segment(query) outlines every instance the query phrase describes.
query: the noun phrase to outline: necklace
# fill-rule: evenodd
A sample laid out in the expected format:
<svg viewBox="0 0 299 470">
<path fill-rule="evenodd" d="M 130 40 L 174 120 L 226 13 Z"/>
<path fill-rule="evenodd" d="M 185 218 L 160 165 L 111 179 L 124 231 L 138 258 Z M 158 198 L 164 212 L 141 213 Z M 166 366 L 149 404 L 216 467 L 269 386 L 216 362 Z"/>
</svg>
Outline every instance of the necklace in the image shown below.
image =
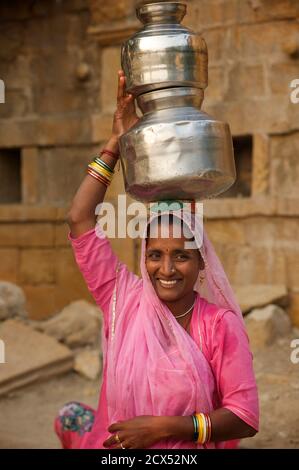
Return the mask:
<svg viewBox="0 0 299 470">
<path fill-rule="evenodd" d="M 187 315 L 193 308 L 195 304 L 196 299 L 195 301 L 194 299 L 194 302 L 190 308 L 184 313 L 177 316 L 174 316 L 176 319 L 181 318 Z"/>
</svg>

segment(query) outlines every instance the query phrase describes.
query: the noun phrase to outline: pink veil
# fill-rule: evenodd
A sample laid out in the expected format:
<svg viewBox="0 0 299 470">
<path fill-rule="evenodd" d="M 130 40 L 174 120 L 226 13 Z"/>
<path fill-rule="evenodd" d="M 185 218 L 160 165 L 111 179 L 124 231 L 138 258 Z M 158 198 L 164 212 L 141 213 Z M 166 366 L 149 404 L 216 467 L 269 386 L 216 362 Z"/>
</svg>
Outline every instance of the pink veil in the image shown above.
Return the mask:
<svg viewBox="0 0 299 470">
<path fill-rule="evenodd" d="M 158 416 L 175 415 L 179 416 L 191 415 L 195 410 L 209 413 L 212 409 L 212 396 L 215 385 L 213 375 L 209 364 L 203 354 L 189 334 L 181 327 L 165 304 L 159 300 L 149 278 L 145 264 L 146 230 L 142 239 L 141 260 L 142 282 L 137 292 L 128 290 L 126 280 L 127 272 L 120 263 L 111 306 L 108 342 L 103 343 L 103 355 L 107 368 L 107 389 L 108 416 L 109 424 L 141 415 L 154 415 Z M 194 236 L 196 244 L 199 248 L 205 263 L 205 270 L 201 271 L 193 289 L 209 302 L 214 303 L 221 308 L 234 311 L 242 317 L 241 312 L 220 262 L 205 232 L 203 232 L 201 219 L 197 214 L 187 210 L 178 209 L 170 212 L 176 217 L 182 219 L 190 229 Z M 152 448 L 200 448 L 201 446 L 192 442 L 168 441 L 156 443 Z M 198 300 L 195 305 L 193 315 L 200 315 Z M 148 222 L 150 223 L 157 217 L 158 213 L 151 213 Z M 170 211 L 164 211 L 159 214 L 164 214 Z M 204 275 L 204 281 L 199 280 Z"/>
</svg>

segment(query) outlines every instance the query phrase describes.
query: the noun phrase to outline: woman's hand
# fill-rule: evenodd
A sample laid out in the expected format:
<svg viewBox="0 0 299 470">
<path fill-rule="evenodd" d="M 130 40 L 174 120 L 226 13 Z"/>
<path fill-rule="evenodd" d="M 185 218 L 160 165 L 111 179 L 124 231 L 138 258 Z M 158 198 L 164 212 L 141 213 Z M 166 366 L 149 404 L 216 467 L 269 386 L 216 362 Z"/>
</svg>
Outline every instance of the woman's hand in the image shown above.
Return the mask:
<svg viewBox="0 0 299 470">
<path fill-rule="evenodd" d="M 104 441 L 103 445 L 105 448 L 120 449 L 143 449 L 148 448 L 157 442 L 166 438 L 166 433 L 164 427 L 163 417 L 153 416 L 140 416 L 129 420 L 118 422 L 111 425 L 107 430 L 114 435 Z"/>
<path fill-rule="evenodd" d="M 135 104 L 133 95 L 126 93 L 125 88 L 125 82 L 126 78 L 123 71 L 121 69 L 118 73 L 118 83 L 117 104 L 117 108 L 114 114 L 112 133 L 114 137 L 118 138 L 130 129 L 139 119 L 136 113 Z"/>
</svg>

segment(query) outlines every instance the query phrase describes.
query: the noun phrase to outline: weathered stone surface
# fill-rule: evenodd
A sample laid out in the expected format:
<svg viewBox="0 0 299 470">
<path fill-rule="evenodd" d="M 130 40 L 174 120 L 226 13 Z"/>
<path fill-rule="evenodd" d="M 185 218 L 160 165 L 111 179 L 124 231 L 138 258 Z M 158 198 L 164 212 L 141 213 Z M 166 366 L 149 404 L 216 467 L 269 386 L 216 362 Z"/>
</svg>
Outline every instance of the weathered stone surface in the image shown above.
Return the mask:
<svg viewBox="0 0 299 470">
<path fill-rule="evenodd" d="M 56 294 L 57 288 L 54 284 L 48 285 L 50 284 L 28 285 L 24 284 L 22 287 L 25 293 L 26 297 L 26 306 L 28 313 L 29 318 L 33 320 L 42 320 L 51 316 L 59 311 L 56 305 Z"/>
<path fill-rule="evenodd" d="M 116 3 L 112 3 L 104 2 L 100 0 L 89 0 L 89 6 L 91 14 L 91 19 L 93 24 L 96 24 L 104 22 L 111 22 L 125 19 L 129 17 L 134 12 L 135 1 L 131 0 L 123 0 Z"/>
<path fill-rule="evenodd" d="M 291 329 L 290 319 L 281 307 L 274 305 L 269 305 L 262 309 L 254 309 L 245 319 L 246 326 L 250 341 L 250 344 L 253 349 L 259 349 L 270 345 L 279 337 L 281 337 L 289 333 Z"/>
<path fill-rule="evenodd" d="M 72 115 L 68 115 L 68 117 L 53 116 L 40 118 L 3 119 L 0 128 L 0 145 L 5 148 L 29 146 L 75 145 L 89 144 L 91 140 L 91 128 L 89 118 L 85 117 L 84 118 Z"/>
<path fill-rule="evenodd" d="M 204 212 L 204 216 L 210 219 L 242 218 L 257 215 L 272 216 L 276 214 L 277 202 L 275 198 L 263 197 L 258 197 L 254 198 L 226 198 L 208 200 L 203 202 Z"/>
<path fill-rule="evenodd" d="M 120 47 L 110 47 L 108 48 L 104 48 L 102 54 L 102 65 L 103 63 L 101 82 L 101 111 L 105 114 L 114 113 L 116 106 L 116 101 L 117 91 L 118 77 L 117 72 L 120 68 Z M 111 124 L 112 126 L 112 119 Z"/>
<path fill-rule="evenodd" d="M 81 273 L 76 263 L 71 247 L 66 248 L 57 248 L 55 255 L 55 274 L 56 286 L 57 288 L 55 294 L 55 304 L 58 311 L 65 307 L 69 303 L 75 300 L 84 299 L 93 302 L 92 297 L 88 290 Z"/>
<path fill-rule="evenodd" d="M 212 243 L 221 244 L 233 243 L 244 244 L 246 239 L 244 231 L 241 223 L 233 220 L 208 220 L 206 224 L 207 231 L 210 239 Z"/>
<path fill-rule="evenodd" d="M 230 35 L 229 31 L 225 28 L 221 29 L 213 29 L 205 31 L 202 35 L 207 45 L 209 57 L 209 64 L 215 66 L 213 65 L 218 65 L 225 62 L 229 53 L 228 52 L 230 41 Z"/>
<path fill-rule="evenodd" d="M 21 48 L 23 44 L 23 33 L 25 27 L 23 23 L 9 22 L 1 24 L 1 34 L 2 42 L 1 40 L 0 61 L 13 61 L 20 52 Z"/>
<path fill-rule="evenodd" d="M 246 98 L 259 97 L 265 95 L 265 81 L 264 70 L 262 65 L 250 64 L 241 64 L 237 63 L 229 68 L 228 79 L 229 85 L 227 91 L 225 95 L 225 99 L 229 101 L 238 100 Z"/>
<path fill-rule="evenodd" d="M 239 17 L 240 21 L 247 22 L 260 22 L 278 20 L 289 19 L 298 17 L 299 11 L 299 6 L 297 0 L 276 0 L 274 5 L 272 0 L 250 0 L 246 2 L 242 1 L 238 1 L 239 11 Z"/>
<path fill-rule="evenodd" d="M 36 284 L 49 284 L 54 283 L 55 279 L 54 274 L 54 251 L 49 249 L 29 249 L 25 250 L 22 250 L 20 256 L 20 278 L 22 283 L 25 284 L 35 285 Z"/>
<path fill-rule="evenodd" d="M 0 245 L 7 247 L 49 247 L 53 246 L 54 242 L 54 228 L 52 224 L 48 223 L 7 223 L 0 225 Z"/>
<path fill-rule="evenodd" d="M 73 358 L 71 351 L 65 346 L 60 344 L 53 338 L 35 331 L 31 328 L 15 320 L 8 320 L 0 324 L 0 338 L 4 341 L 5 347 L 5 364 L 2 364 L 0 370 L 0 396 L 30 383 L 35 382 L 66 372 L 72 368 Z"/>
<path fill-rule="evenodd" d="M 67 237 L 70 229 L 69 228 L 66 222 L 62 224 L 61 223 L 56 225 L 55 226 L 55 246 L 58 247 L 65 247 L 69 246 L 69 241 Z"/>
<path fill-rule="evenodd" d="M 19 204 L 0 204 L 0 220 L 2 223 L 15 222 L 33 222 L 56 221 L 59 212 L 58 208 L 52 205 L 47 204 L 38 206 L 34 206 Z"/>
<path fill-rule="evenodd" d="M 79 300 L 72 303 L 63 309 L 61 313 L 37 326 L 42 331 L 71 347 L 77 347 L 95 344 L 99 345 L 101 325 L 101 316 L 99 308 L 95 307 L 87 302 L 82 300 Z"/>
<path fill-rule="evenodd" d="M 272 95 L 272 98 L 263 97 L 259 99 L 246 98 L 233 101 L 223 101 L 213 102 L 205 101 L 204 110 L 215 118 L 229 123 L 233 135 L 248 135 L 256 133 L 287 133 L 298 128 L 297 121 L 293 121 L 290 116 L 298 107 L 292 104 L 290 100 L 280 95 Z"/>
<path fill-rule="evenodd" d="M 59 147 L 54 150 L 51 148 L 47 148 L 40 150 L 39 179 L 40 202 L 44 204 L 49 203 L 60 205 L 64 203 L 63 205 L 70 204 L 74 196 L 86 173 L 87 164 L 92 160 L 94 154 L 96 153 L 96 149 L 92 146 L 83 146 L 75 151 L 73 147 Z"/>
<path fill-rule="evenodd" d="M 236 294 L 238 301 L 243 313 L 246 313 L 254 309 L 263 307 L 269 304 L 274 304 L 282 306 L 287 306 L 289 301 L 288 297 L 288 293 L 285 285 L 253 285 L 236 286 L 234 290 Z"/>
<path fill-rule="evenodd" d="M 298 197 L 299 165 L 298 155 L 299 151 L 299 132 L 288 135 L 274 136 L 271 139 L 270 153 L 271 157 L 271 171 L 270 176 L 271 194 L 278 194 L 280 198 L 284 196 L 289 198 Z"/>
<path fill-rule="evenodd" d="M 0 248 L 0 257 L 1 261 L 0 266 L 0 279 L 14 283 L 17 283 L 18 274 L 19 260 L 19 254 L 18 249 L 12 249 Z"/>
<path fill-rule="evenodd" d="M 277 22 L 274 21 L 267 24 L 267 27 L 262 23 L 243 25 L 238 26 L 232 30 L 231 46 L 232 48 L 231 53 L 232 55 L 236 54 L 240 57 L 254 57 L 256 60 L 269 57 L 269 53 L 273 58 L 275 54 L 276 61 L 285 59 L 285 53 L 283 49 L 283 45 L 287 38 L 291 38 L 297 35 L 298 27 L 297 23 L 285 20 Z"/>
<path fill-rule="evenodd" d="M 6 85 L 5 94 L 5 103 L 1 103 L 0 112 L 0 119 L 7 118 L 15 118 L 25 116 L 28 114 L 30 105 L 28 96 L 26 94 L 23 90 L 10 90 Z"/>
<path fill-rule="evenodd" d="M 267 195 L 269 188 L 269 167 L 270 163 L 269 154 L 269 137 L 265 134 L 258 133 L 254 135 L 253 144 L 253 153 L 252 176 L 252 196 L 263 195 Z"/>
<path fill-rule="evenodd" d="M 219 66 L 209 66 L 208 73 L 208 86 L 205 90 L 205 99 L 209 102 L 218 101 L 224 99 L 227 87 L 227 80 L 226 78 L 227 74 L 227 70 L 225 66 L 221 65 Z"/>
<path fill-rule="evenodd" d="M 2 281 L 0 284 L 0 320 L 1 320 L 18 315 L 18 316 L 25 317 L 27 316 L 26 307 L 25 305 L 26 301 L 24 293 L 22 289 L 18 286 L 9 282 Z"/>
<path fill-rule="evenodd" d="M 289 314 L 292 322 L 295 327 L 296 327 L 298 335 L 297 337 L 299 338 L 299 292 L 291 292 L 290 295 L 290 305 L 288 311 Z"/>
<path fill-rule="evenodd" d="M 99 377 L 102 367 L 101 354 L 100 350 L 84 350 L 86 351 L 81 351 L 75 355 L 74 366 L 73 365 L 74 370 L 84 377 L 88 379 L 93 380 Z"/>
<path fill-rule="evenodd" d="M 93 114 L 91 119 L 92 133 L 92 142 L 95 143 L 102 143 L 108 140 L 111 135 L 112 129 L 112 118 L 111 114 L 103 114 L 97 113 L 99 114 Z M 111 108 L 110 107 L 108 108 L 112 109 L 112 105 Z"/>
<path fill-rule="evenodd" d="M 292 89 L 290 85 L 293 80 L 298 77 L 299 61 L 295 60 L 292 62 L 276 63 L 272 65 L 269 71 L 268 77 L 269 83 L 272 93 L 276 94 L 280 94 L 286 96 L 290 95 Z"/>
<path fill-rule="evenodd" d="M 27 204 L 31 204 L 39 202 L 38 183 L 38 177 L 39 179 L 38 170 L 38 149 L 34 147 L 30 147 L 28 148 L 22 149 L 22 160 L 21 164 L 22 182 L 22 202 Z"/>
<path fill-rule="evenodd" d="M 287 284 L 287 270 L 285 258 L 282 252 L 278 250 L 274 251 L 271 246 L 255 246 L 227 244 L 228 245 L 217 245 L 217 251 L 230 281 L 234 285 L 259 284 Z"/>
</svg>

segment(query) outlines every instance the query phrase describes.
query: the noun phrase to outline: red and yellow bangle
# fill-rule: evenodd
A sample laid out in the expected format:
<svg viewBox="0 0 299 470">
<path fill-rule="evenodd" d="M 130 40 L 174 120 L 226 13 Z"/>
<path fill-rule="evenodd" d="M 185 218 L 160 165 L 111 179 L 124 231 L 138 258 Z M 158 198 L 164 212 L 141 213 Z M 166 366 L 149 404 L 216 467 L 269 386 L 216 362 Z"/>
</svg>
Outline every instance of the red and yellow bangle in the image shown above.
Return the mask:
<svg viewBox="0 0 299 470">
<path fill-rule="evenodd" d="M 108 171 L 104 168 L 99 165 L 99 164 L 95 162 L 92 162 L 87 166 L 97 173 L 105 177 L 110 183 L 112 179 L 112 177 L 113 175 Z"/>
<path fill-rule="evenodd" d="M 197 422 L 194 422 L 195 433 L 198 437 L 196 442 L 203 445 L 209 442 L 211 438 L 211 420 L 209 415 L 204 413 L 194 413 L 194 417 L 196 421 Z"/>
<path fill-rule="evenodd" d="M 104 184 L 105 184 L 107 188 L 110 184 L 112 180 L 114 172 L 112 168 L 106 163 L 98 157 L 95 157 L 93 161 L 89 163 L 87 170 L 87 173 L 91 176 Z"/>
<path fill-rule="evenodd" d="M 90 168 L 88 168 L 87 171 L 87 173 L 91 176 L 104 184 L 108 187 L 110 183 L 109 182 L 106 178 L 100 175 L 95 172 Z"/>
</svg>

